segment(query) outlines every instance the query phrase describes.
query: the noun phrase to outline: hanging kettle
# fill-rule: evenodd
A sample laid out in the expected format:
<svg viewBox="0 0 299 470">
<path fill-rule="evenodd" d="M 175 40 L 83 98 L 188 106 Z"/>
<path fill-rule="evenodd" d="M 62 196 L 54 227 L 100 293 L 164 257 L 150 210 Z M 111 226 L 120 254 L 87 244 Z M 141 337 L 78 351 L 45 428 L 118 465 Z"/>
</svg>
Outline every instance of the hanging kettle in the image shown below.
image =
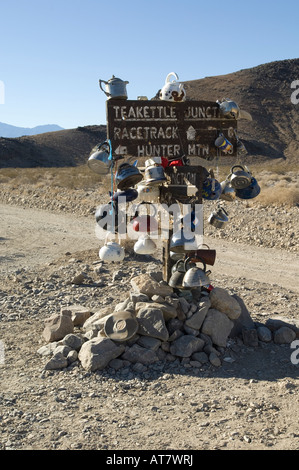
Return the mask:
<svg viewBox="0 0 299 470">
<path fill-rule="evenodd" d="M 223 226 L 225 226 L 229 219 L 228 220 L 228 215 L 227 211 L 223 208 L 219 207 L 217 211 L 211 212 L 213 213 L 209 216 L 208 221 L 209 223 L 217 228 L 223 228 Z"/>
<path fill-rule="evenodd" d="M 232 187 L 229 180 L 227 178 L 225 181 L 221 182 L 221 190 L 220 199 L 228 201 L 234 201 L 236 197 L 236 192 L 235 188 Z"/>
<path fill-rule="evenodd" d="M 90 170 L 97 174 L 102 175 L 106 175 L 109 173 L 112 163 L 112 158 L 110 157 L 110 153 L 111 149 L 108 141 L 106 141 L 93 148 L 89 157 L 87 164 Z"/>
<path fill-rule="evenodd" d="M 170 251 L 171 251 L 175 253 L 184 253 L 188 251 L 193 251 L 197 249 L 197 247 L 195 244 L 195 235 L 191 231 L 187 229 L 181 228 L 181 229 L 173 234 L 170 241 Z"/>
<path fill-rule="evenodd" d="M 141 236 L 137 241 L 134 246 L 134 250 L 136 254 L 149 255 L 153 254 L 156 250 L 157 248 L 155 242 L 147 235 L 143 236 Z"/>
<path fill-rule="evenodd" d="M 132 220 L 133 222 L 133 230 L 137 232 L 156 232 L 158 229 L 158 223 L 155 217 L 148 214 L 140 214 L 138 209 L 140 205 L 147 204 L 143 202 L 137 207 L 137 208 Z M 155 212 L 156 214 L 156 208 L 154 205 Z M 152 206 L 151 203 L 150 206 Z"/>
<path fill-rule="evenodd" d="M 165 83 L 159 94 L 160 99 L 163 100 L 175 102 L 181 102 L 186 100 L 186 93 L 183 84 L 177 81 L 179 78 L 177 74 L 173 72 L 172 72 L 168 74 L 166 78 Z M 171 81 L 171 80 L 172 75 L 175 79 Z"/>
<path fill-rule="evenodd" d="M 241 199 L 252 199 L 256 197 L 260 194 L 261 189 L 257 182 L 257 181 L 253 176 L 251 179 L 251 183 L 248 187 L 241 189 L 237 189 L 236 192 L 236 196 Z"/>
<path fill-rule="evenodd" d="M 163 166 L 160 164 L 155 163 L 155 161 L 151 159 L 150 159 L 145 162 L 145 168 L 144 177 L 146 184 L 151 185 L 157 185 L 167 180 L 165 175 Z"/>
<path fill-rule="evenodd" d="M 96 224 L 97 223 L 99 227 L 106 231 L 113 232 L 117 230 L 122 213 L 119 213 L 118 209 L 118 205 L 114 202 L 111 201 L 107 204 L 105 204 L 98 207 L 95 213 Z"/>
<path fill-rule="evenodd" d="M 246 166 L 244 167 L 240 165 L 236 165 L 231 168 L 231 173 L 229 176 L 230 183 L 233 188 L 238 189 L 242 189 L 248 187 L 251 183 L 252 176 L 249 170 Z M 237 171 L 234 169 L 238 168 L 238 170 Z"/>
<path fill-rule="evenodd" d="M 160 190 L 159 186 L 155 185 L 147 185 L 145 181 L 141 181 L 137 186 L 138 196 L 142 201 L 147 202 L 154 203 L 159 202 L 160 196 Z"/>
<path fill-rule="evenodd" d="M 230 99 L 226 98 L 223 98 L 221 102 L 217 100 L 218 101 L 216 101 L 219 106 L 221 116 L 230 119 L 237 119 L 239 118 L 240 110 L 239 106 L 235 102 Z"/>
<path fill-rule="evenodd" d="M 115 192 L 111 197 L 112 201 L 114 201 L 118 203 L 126 203 L 134 201 L 138 196 L 138 192 L 137 190 L 133 188 L 128 188 L 130 189 Z"/>
<path fill-rule="evenodd" d="M 119 78 L 116 78 L 113 74 L 112 78 L 107 81 L 101 80 L 100 78 L 99 83 L 99 85 L 101 89 L 106 95 L 109 99 L 127 99 L 127 95 L 126 86 L 129 82 L 128 81 L 124 81 Z M 105 86 L 105 89 L 103 89 L 102 84 L 102 82 Z"/>
<path fill-rule="evenodd" d="M 186 270 L 190 268 L 189 259 L 185 260 L 181 259 L 177 261 L 177 262 L 173 267 L 172 269 L 170 278 L 168 283 L 170 287 L 181 289 L 184 289 L 183 284 L 183 280 L 186 273 Z M 194 262 L 193 264 L 192 262 L 192 266 L 195 266 Z"/>
<path fill-rule="evenodd" d="M 208 276 L 211 272 L 210 271 L 206 271 L 206 265 L 204 261 L 201 261 L 204 267 L 203 269 L 196 267 L 191 267 L 191 268 L 187 270 L 182 282 L 182 286 L 185 288 L 193 289 L 194 288 L 202 287 L 206 287 L 210 285 L 210 280 Z M 186 263 L 190 260 L 188 259 L 184 262 Z"/>
<path fill-rule="evenodd" d="M 117 172 L 115 176 L 115 181 L 118 189 L 123 190 L 129 189 L 130 188 L 141 181 L 143 178 L 142 174 L 140 172 L 136 166 L 137 162 L 136 162 L 132 165 L 128 163 L 122 163 L 119 167 Z"/>
<path fill-rule="evenodd" d="M 125 252 L 124 248 L 120 246 L 120 244 L 114 241 L 108 242 L 108 237 L 107 235 L 104 246 L 99 250 L 99 256 L 102 261 L 111 262 L 118 262 L 123 261 L 123 260 L 125 256 Z"/>
<path fill-rule="evenodd" d="M 206 178 L 203 182 L 202 191 L 202 196 L 204 199 L 211 200 L 215 200 L 219 199 L 222 190 L 221 187 L 220 183 L 213 177 Z"/>
</svg>

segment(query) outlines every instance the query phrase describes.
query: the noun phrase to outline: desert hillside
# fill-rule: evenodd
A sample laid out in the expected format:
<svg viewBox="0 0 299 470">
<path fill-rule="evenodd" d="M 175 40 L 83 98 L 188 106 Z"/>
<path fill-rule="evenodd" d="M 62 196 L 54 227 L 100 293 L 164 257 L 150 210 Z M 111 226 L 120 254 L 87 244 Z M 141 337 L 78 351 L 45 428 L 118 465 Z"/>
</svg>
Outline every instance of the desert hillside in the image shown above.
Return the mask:
<svg viewBox="0 0 299 470">
<path fill-rule="evenodd" d="M 274 159 L 279 158 L 285 158 L 289 160 L 299 160 L 299 105 L 294 105 L 291 100 L 291 96 L 294 91 L 291 87 L 292 82 L 299 79 L 299 59 L 293 59 L 264 64 L 253 68 L 241 70 L 235 73 L 185 82 L 186 93 L 190 99 L 203 99 L 207 100 L 220 99 L 224 97 L 230 98 L 237 102 L 241 108 L 252 115 L 253 121 L 241 120 L 238 125 L 239 135 L 246 147 L 250 155 Z"/>
<path fill-rule="evenodd" d="M 292 103 L 291 96 L 294 91 L 291 87 L 292 83 L 299 79 L 299 59 L 294 59 L 274 62 L 243 70 L 234 73 L 184 82 L 187 93 L 187 98 L 191 100 L 217 100 L 227 96 L 237 102 L 240 107 L 252 115 L 253 121 L 240 120 L 238 124 L 239 134 L 249 153 L 248 161 L 260 162 L 281 159 L 291 162 L 298 161 L 299 155 L 299 123 L 298 116 L 299 106 Z M 93 146 L 106 139 L 106 125 L 102 125 L 93 125 L 66 130 L 16 138 L 0 138 L 0 167 L 53 167 L 74 166 L 84 164 Z"/>
</svg>

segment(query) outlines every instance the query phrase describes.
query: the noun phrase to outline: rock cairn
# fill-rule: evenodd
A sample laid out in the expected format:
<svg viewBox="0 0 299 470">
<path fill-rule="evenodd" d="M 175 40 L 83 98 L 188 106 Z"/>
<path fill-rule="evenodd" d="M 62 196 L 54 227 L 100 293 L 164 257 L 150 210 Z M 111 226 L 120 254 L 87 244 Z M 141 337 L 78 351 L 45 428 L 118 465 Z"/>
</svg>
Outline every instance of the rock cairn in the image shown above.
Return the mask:
<svg viewBox="0 0 299 470">
<path fill-rule="evenodd" d="M 224 361 L 233 362 L 233 357 L 227 354 L 227 346 L 236 339 L 246 346 L 257 347 L 260 341 L 281 344 L 292 343 L 299 335 L 298 326 L 277 320 L 267 320 L 266 325 L 253 322 L 243 301 L 239 296 L 230 294 L 226 289 L 215 287 L 210 291 L 182 291 L 178 293 L 163 281 L 160 273 L 141 274 L 131 279 L 131 289 L 126 299 L 112 307 L 106 306 L 93 313 L 87 308 L 77 305 L 62 308 L 60 312 L 46 319 L 42 336 L 46 344 L 38 349 L 38 354 L 46 357 L 45 370 L 63 369 L 71 366 L 80 365 L 86 370 L 92 372 L 110 367 L 116 370 L 131 366 L 135 372 L 145 372 L 151 365 L 160 361 L 170 363 L 178 360 L 187 367 L 200 369 L 203 364 L 210 364 L 215 367 L 220 367 Z M 105 327 L 108 321 L 124 314 L 130 315 L 136 323 L 137 327 L 133 335 L 125 340 L 112 340 Z"/>
</svg>

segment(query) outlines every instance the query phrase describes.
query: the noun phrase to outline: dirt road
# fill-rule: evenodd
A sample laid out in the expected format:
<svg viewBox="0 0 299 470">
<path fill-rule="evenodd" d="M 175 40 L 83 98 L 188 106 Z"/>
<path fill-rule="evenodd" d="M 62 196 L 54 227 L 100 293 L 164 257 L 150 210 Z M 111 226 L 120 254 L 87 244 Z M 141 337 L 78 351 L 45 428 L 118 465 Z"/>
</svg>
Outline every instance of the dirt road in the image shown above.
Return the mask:
<svg viewBox="0 0 299 470">
<path fill-rule="evenodd" d="M 175 449 L 189 453 L 199 450 L 298 450 L 298 367 L 290 359 L 292 351 L 289 344 L 262 343 L 257 347 L 246 347 L 240 342 L 233 343 L 229 355 L 218 369 L 206 363 L 196 372 L 186 362 L 156 363 L 142 374 L 129 367 L 89 373 L 78 366 L 49 372 L 43 370 L 45 360 L 36 353 L 44 343 L 41 339 L 45 317 L 60 310 L 62 303 L 93 304 L 96 308 L 106 297 L 119 301 L 129 287 L 126 282 L 116 286 L 111 281 L 111 271 L 106 273 L 106 287 L 96 288 L 87 285 L 73 286 L 68 282 L 76 266 L 81 269 L 75 257 L 75 253 L 94 249 L 96 262 L 98 249 L 101 243 L 96 237 L 93 215 L 86 217 L 1 204 L 0 209 L 0 279 L 0 345 L 4 345 L 6 359 L 0 357 L 1 388 L 0 393 L 0 450 L 107 450 L 115 452 L 122 450 L 147 451 L 164 450 L 170 453 Z M 231 288 L 243 298 L 255 320 L 261 321 L 278 313 L 287 317 L 297 318 L 298 313 L 299 272 L 298 255 L 282 250 L 233 243 L 226 240 L 206 237 L 205 242 L 218 251 L 211 277 L 219 286 Z M 127 275 L 139 263 L 130 261 L 122 268 Z M 29 269 L 32 273 L 22 272 L 21 268 Z M 68 251 L 74 256 L 64 256 Z M 46 266 L 53 261 L 53 266 Z"/>
<path fill-rule="evenodd" d="M 96 254 L 98 249 L 103 243 L 96 238 L 94 217 L 79 217 L 75 215 L 54 213 L 42 210 L 24 208 L 17 206 L 1 205 L 0 207 L 0 221 L 1 225 L 0 244 L 0 251 L 1 271 L 6 272 L 15 271 L 23 267 L 32 267 L 44 264 L 69 251 L 80 251 L 94 248 Z M 217 251 L 216 263 L 213 268 L 213 275 L 224 274 L 230 277 L 241 277 L 252 280 L 280 286 L 286 289 L 290 288 L 295 292 L 299 293 L 299 255 L 282 250 L 242 244 L 237 244 L 227 240 L 205 237 L 205 243 Z"/>
</svg>

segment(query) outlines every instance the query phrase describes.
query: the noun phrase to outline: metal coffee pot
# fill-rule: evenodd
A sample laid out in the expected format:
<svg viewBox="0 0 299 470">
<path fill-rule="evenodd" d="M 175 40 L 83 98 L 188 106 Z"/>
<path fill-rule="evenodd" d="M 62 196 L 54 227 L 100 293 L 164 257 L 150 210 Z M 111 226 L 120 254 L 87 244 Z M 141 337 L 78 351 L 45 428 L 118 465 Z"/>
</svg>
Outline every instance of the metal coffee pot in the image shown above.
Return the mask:
<svg viewBox="0 0 299 470">
<path fill-rule="evenodd" d="M 202 261 L 201 261 L 204 267 L 203 269 L 196 267 L 197 266 L 189 268 L 191 269 L 186 269 L 186 273 L 183 279 L 182 284 L 183 288 L 196 289 L 194 288 L 202 287 L 206 287 L 210 285 L 210 280 L 208 276 L 211 272 L 212 271 L 206 271 L 206 264 Z M 190 260 L 188 259 L 184 262 L 186 263 Z"/>
<path fill-rule="evenodd" d="M 167 180 L 167 179 L 164 172 L 163 166 L 150 159 L 145 162 L 145 170 L 144 175 L 145 183 L 148 185 L 157 185 L 162 183 Z"/>
<path fill-rule="evenodd" d="M 225 181 L 221 182 L 221 189 L 222 191 L 220 195 L 220 199 L 228 201 L 234 201 L 236 197 L 236 192 L 235 188 L 232 187 L 230 182 L 227 178 Z"/>
<path fill-rule="evenodd" d="M 119 78 L 116 78 L 113 74 L 112 78 L 107 81 L 101 80 L 100 78 L 99 83 L 99 85 L 101 89 L 106 95 L 109 99 L 127 99 L 127 95 L 126 86 L 129 82 L 128 81 L 124 81 Z M 105 86 L 105 89 L 103 89 L 102 84 L 102 82 Z"/>
<path fill-rule="evenodd" d="M 209 223 L 217 228 L 223 228 L 223 226 L 225 226 L 229 219 L 228 220 L 228 215 L 227 211 L 223 208 L 219 207 L 217 211 L 213 211 L 208 220 Z"/>
<path fill-rule="evenodd" d="M 89 157 L 87 164 L 90 170 L 97 174 L 102 175 L 106 175 L 109 173 L 112 163 L 112 159 L 110 156 L 110 145 L 108 141 L 106 141 L 93 148 Z"/>
<path fill-rule="evenodd" d="M 195 265 L 194 263 L 190 264 L 188 259 L 185 260 L 183 259 L 179 260 L 175 264 L 172 269 L 172 273 L 168 283 L 170 287 L 176 288 L 179 289 L 184 289 L 183 284 L 183 280 L 187 270 L 188 269 Z"/>
</svg>

